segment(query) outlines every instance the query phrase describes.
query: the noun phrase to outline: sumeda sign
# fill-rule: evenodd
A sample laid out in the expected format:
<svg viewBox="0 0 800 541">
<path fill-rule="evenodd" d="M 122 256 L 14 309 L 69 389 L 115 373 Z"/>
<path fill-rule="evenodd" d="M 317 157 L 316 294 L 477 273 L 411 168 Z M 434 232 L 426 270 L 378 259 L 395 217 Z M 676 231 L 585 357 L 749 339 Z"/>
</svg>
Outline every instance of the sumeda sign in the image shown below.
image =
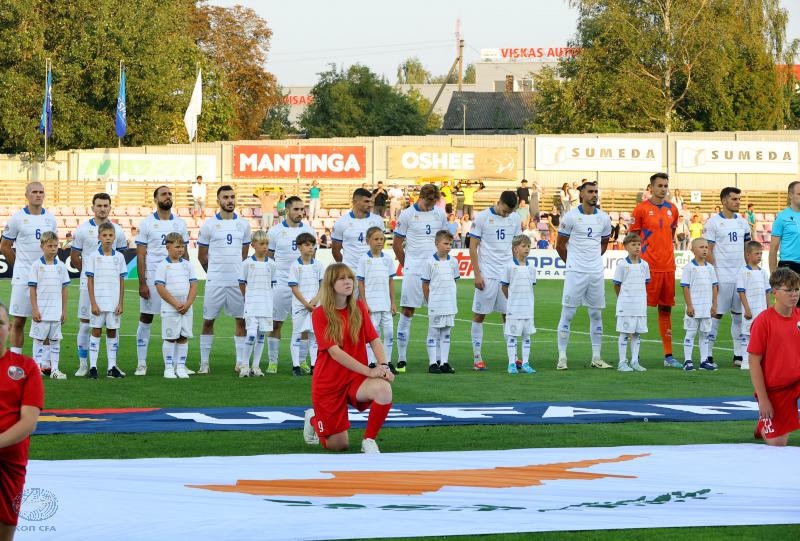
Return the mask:
<svg viewBox="0 0 800 541">
<path fill-rule="evenodd" d="M 233 145 L 233 178 L 269 179 L 290 178 L 310 179 L 315 178 L 362 179 L 366 177 L 366 146 L 303 146 Z"/>
<path fill-rule="evenodd" d="M 389 146 L 388 151 L 388 178 L 416 178 L 440 176 L 447 176 L 456 178 L 517 179 L 518 150 L 514 148 L 456 147 L 403 146 Z"/>
<path fill-rule="evenodd" d="M 797 142 L 793 142 L 683 140 L 676 140 L 676 168 L 677 172 L 718 173 L 752 173 L 775 174 L 797 174 L 800 162 L 800 155 Z"/>
<path fill-rule="evenodd" d="M 536 169 L 541 170 L 578 171 L 634 171 L 651 172 L 664 170 L 662 139 L 587 138 L 549 137 L 541 136 L 536 138 Z"/>
<path fill-rule="evenodd" d="M 78 159 L 78 179 L 92 181 L 103 180 L 140 181 L 173 182 L 184 182 L 194 179 L 196 175 L 202 175 L 205 182 L 217 182 L 217 161 L 215 156 L 203 155 L 198 155 L 196 160 L 194 155 L 142 154 L 122 154 L 118 162 L 117 155 L 108 153 L 101 154 L 87 153 L 80 153 Z"/>
</svg>

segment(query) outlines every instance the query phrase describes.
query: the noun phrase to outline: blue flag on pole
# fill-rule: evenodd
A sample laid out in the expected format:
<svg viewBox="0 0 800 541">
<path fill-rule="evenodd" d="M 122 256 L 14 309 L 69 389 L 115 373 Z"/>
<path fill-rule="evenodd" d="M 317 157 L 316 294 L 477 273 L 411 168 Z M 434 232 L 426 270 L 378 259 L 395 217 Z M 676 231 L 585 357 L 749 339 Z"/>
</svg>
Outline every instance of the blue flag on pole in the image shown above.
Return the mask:
<svg viewBox="0 0 800 541">
<path fill-rule="evenodd" d="M 126 135 L 127 122 L 126 99 L 126 77 L 124 68 L 123 67 L 121 74 L 119 91 L 117 101 L 115 126 L 117 137 L 122 138 Z"/>
<path fill-rule="evenodd" d="M 52 76 L 51 69 L 48 65 L 45 93 L 40 120 L 40 123 L 38 131 L 44 134 L 45 138 L 49 138 L 52 133 Z"/>
</svg>

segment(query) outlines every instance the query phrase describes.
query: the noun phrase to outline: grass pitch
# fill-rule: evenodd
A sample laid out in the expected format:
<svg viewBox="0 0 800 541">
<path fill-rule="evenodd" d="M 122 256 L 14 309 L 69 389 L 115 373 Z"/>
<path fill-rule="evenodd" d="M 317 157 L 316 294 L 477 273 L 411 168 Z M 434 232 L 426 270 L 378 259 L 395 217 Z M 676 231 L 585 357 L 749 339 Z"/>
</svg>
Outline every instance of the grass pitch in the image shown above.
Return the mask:
<svg viewBox="0 0 800 541">
<path fill-rule="evenodd" d="M 459 314 L 452 336 L 450 361 L 456 375 L 429 375 L 427 369 L 425 309 L 418 310 L 412 326 L 408 373 L 398 376 L 393 386 L 395 403 L 599 400 L 751 395 L 750 373 L 731 367 L 730 318 L 725 316 L 714 356 L 721 368 L 716 373 L 692 372 L 664 368 L 655 311 L 649 315 L 649 334 L 644 336 L 640 356 L 647 373 L 626 373 L 588 368 L 591 356 L 586 309 L 580 309 L 572 325 L 568 371 L 555 371 L 557 353 L 555 329 L 560 315 L 562 282 L 547 280 L 536 285 L 536 326 L 539 332 L 533 337 L 532 362 L 538 373 L 531 375 L 505 373 L 507 361 L 499 314 L 488 315 L 484 330 L 483 356 L 489 367 L 488 372 L 473 373 L 470 333 L 473 281 L 458 283 Z M 159 317 L 153 322 L 147 377 L 133 377 L 136 361 L 135 335 L 138 317 L 138 291 L 133 280 L 126 284 L 125 311 L 120 335 L 119 364 L 129 375 L 126 379 L 93 381 L 72 376 L 77 367 L 76 343 L 78 286 L 75 280 L 69 290 L 69 307 L 61 353 L 61 369 L 71 377 L 66 381 L 45 380 L 46 408 L 207 407 L 224 406 L 309 405 L 311 377 L 291 377 L 289 351 L 290 321 L 283 331 L 278 374 L 260 378 L 239 379 L 233 371 L 233 320 L 223 316 L 216 323 L 210 375 L 183 380 L 163 380 Z M 630 423 L 618 424 L 385 428 L 379 437 L 382 450 L 390 452 L 433 451 L 550 447 L 752 442 L 752 422 Z M 266 431 L 34 436 L 31 447 L 30 459 L 126 458 L 323 452 L 304 444 L 298 431 Z M 655 539 L 702 539 L 800 538 L 799 526 L 767 526 L 754 528 L 694 528 L 489 536 L 493 539 L 638 539 L 645 536 Z M 615 366 L 617 358 L 613 289 L 607 280 L 603 358 Z M 194 310 L 196 336 L 190 342 L 188 364 L 195 369 L 199 363 L 198 337 L 201 324 L 203 283 Z M 673 312 L 675 358 L 682 359 L 682 300 Z M 10 283 L 1 282 L 0 298 L 9 298 Z M 103 374 L 106 366 L 104 346 L 100 350 L 99 372 Z M 26 337 L 25 353 L 29 355 L 31 340 Z M 362 435 L 355 429 L 351 437 L 355 442 Z M 789 443 L 799 445 L 796 436 Z"/>
</svg>

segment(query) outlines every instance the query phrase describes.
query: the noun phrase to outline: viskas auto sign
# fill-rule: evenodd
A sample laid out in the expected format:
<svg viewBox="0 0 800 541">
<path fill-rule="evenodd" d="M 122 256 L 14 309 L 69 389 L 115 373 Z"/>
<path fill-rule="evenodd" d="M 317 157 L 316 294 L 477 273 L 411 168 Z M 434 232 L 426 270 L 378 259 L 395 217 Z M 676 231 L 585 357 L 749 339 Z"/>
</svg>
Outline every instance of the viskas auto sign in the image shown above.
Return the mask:
<svg viewBox="0 0 800 541">
<path fill-rule="evenodd" d="M 753 141 L 685 140 L 676 140 L 676 171 L 681 172 L 716 173 L 746 173 L 797 174 L 800 162 L 797 142 Z"/>
<path fill-rule="evenodd" d="M 362 179 L 366 177 L 366 146 L 336 146 L 302 145 L 285 146 L 269 145 L 233 145 L 233 178 L 272 179 L 290 178 L 313 179 Z"/>
<path fill-rule="evenodd" d="M 661 139 L 611 138 L 583 138 L 538 136 L 536 140 L 536 169 L 541 170 L 572 171 L 635 171 L 650 172 L 663 170 L 663 143 Z"/>
</svg>

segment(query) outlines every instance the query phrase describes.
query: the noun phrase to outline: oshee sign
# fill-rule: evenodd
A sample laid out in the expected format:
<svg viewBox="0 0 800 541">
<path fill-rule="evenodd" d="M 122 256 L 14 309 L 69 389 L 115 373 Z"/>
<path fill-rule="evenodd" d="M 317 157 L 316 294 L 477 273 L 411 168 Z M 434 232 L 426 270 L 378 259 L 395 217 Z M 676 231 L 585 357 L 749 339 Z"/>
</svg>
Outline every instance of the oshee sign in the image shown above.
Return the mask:
<svg viewBox="0 0 800 541">
<path fill-rule="evenodd" d="M 311 145 L 307 146 L 233 145 L 233 178 L 271 179 L 294 178 L 362 179 L 366 177 L 366 146 L 325 146 Z"/>
<path fill-rule="evenodd" d="M 676 168 L 677 172 L 718 173 L 752 173 L 797 174 L 800 161 L 797 142 L 686 140 L 676 140 Z"/>
<path fill-rule="evenodd" d="M 663 170 L 663 152 L 661 139 L 588 138 L 551 137 L 541 136 L 536 138 L 536 169 L 541 170 L 606 171 L 634 171 L 651 172 Z"/>
<path fill-rule="evenodd" d="M 414 178 L 444 176 L 463 178 L 507 179 L 517 179 L 518 150 L 514 148 L 458 147 L 436 146 L 389 146 L 388 151 L 388 178 Z"/>
</svg>

